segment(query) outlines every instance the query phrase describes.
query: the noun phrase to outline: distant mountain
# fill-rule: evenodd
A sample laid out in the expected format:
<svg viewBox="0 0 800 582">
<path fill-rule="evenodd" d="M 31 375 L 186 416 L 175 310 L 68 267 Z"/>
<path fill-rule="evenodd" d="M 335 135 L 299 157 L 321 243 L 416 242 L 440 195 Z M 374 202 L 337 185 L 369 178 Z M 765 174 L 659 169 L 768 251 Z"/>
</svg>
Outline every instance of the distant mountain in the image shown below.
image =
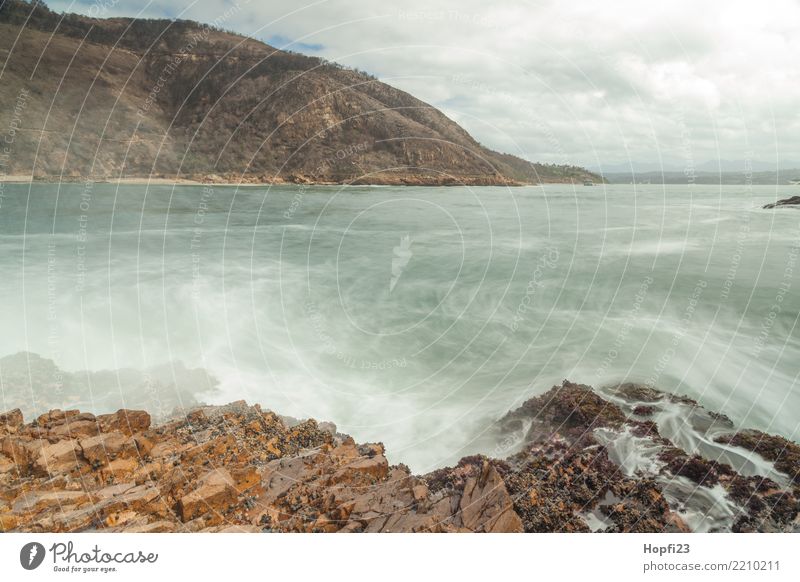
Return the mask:
<svg viewBox="0 0 800 582">
<path fill-rule="evenodd" d="M 588 167 L 590 170 L 603 175 L 623 174 L 664 173 L 670 174 L 683 173 L 688 170 L 700 174 L 739 173 L 752 172 L 756 173 L 767 172 L 793 172 L 792 168 L 800 168 L 800 160 L 784 160 L 779 163 L 754 160 L 741 160 L 713 159 L 693 164 L 689 169 L 687 163 L 673 160 L 665 160 L 661 163 L 632 161 L 622 163 L 606 164 Z"/>
<path fill-rule="evenodd" d="M 0 171 L 46 179 L 120 178 L 157 176 L 257 182 L 274 181 L 439 184 L 487 184 L 600 181 L 600 177 L 580 167 L 537 164 L 485 148 L 437 109 L 364 73 L 316 58 L 276 49 L 258 41 L 191 21 L 145 20 L 126 18 L 99 19 L 52 12 L 41 2 L 4 1 L 0 9 L 0 48 L 5 66 L 0 77 L 0 127 L 14 127 L 14 138 Z"/>
<path fill-rule="evenodd" d="M 778 171 L 738 171 L 708 172 L 696 171 L 692 172 L 680 171 L 612 172 L 602 173 L 607 182 L 614 184 L 686 184 L 723 185 L 777 185 L 800 184 L 800 169 L 787 169 Z"/>
</svg>

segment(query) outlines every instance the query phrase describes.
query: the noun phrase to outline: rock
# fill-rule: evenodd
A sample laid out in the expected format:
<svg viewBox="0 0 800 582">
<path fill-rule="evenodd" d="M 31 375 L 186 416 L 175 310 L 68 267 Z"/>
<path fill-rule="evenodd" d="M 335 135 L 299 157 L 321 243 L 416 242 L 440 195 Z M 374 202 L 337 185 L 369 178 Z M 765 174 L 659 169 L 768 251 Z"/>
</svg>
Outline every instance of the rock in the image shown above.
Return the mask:
<svg viewBox="0 0 800 582">
<path fill-rule="evenodd" d="M 82 459 L 80 456 L 80 448 L 77 441 L 71 440 L 62 440 L 54 444 L 44 446 L 40 449 L 39 454 L 33 464 L 33 470 L 41 474 L 54 475 L 66 473 L 70 472 L 78 468 L 82 463 Z"/>
<path fill-rule="evenodd" d="M 762 207 L 765 209 L 772 209 L 785 206 L 796 206 L 800 205 L 800 196 L 793 196 L 786 199 L 781 199 L 774 203 L 770 203 Z"/>
<path fill-rule="evenodd" d="M 382 455 L 377 457 L 360 459 L 349 463 L 332 475 L 330 479 L 330 484 L 334 485 L 341 482 L 350 481 L 364 477 L 374 480 L 379 480 L 385 478 L 388 472 L 388 461 Z"/>
<path fill-rule="evenodd" d="M 548 439 L 552 432 L 551 427 L 560 427 L 561 434 L 570 440 L 591 439 L 591 430 L 601 427 L 618 428 L 625 422 L 626 416 L 618 406 L 604 399 L 588 386 L 575 384 L 565 380 L 561 386 L 555 386 L 543 395 L 529 399 L 517 409 L 508 413 L 497 423 L 506 432 L 513 432 L 521 420 L 532 422 L 531 428 L 525 438 L 528 443 Z"/>
<path fill-rule="evenodd" d="M 11 531 L 16 528 L 19 522 L 18 518 L 12 514 L 4 513 L 0 513 L 0 532 L 7 532 Z"/>
<path fill-rule="evenodd" d="M 179 508 L 181 520 L 185 523 L 205 514 L 213 513 L 218 515 L 226 511 L 228 507 L 236 502 L 237 494 L 232 477 L 225 469 L 217 469 L 205 475 L 199 487 L 180 499 Z"/>
<path fill-rule="evenodd" d="M 139 452 L 134 439 L 126 436 L 120 432 L 113 432 L 99 434 L 93 437 L 82 439 L 79 442 L 81 453 L 84 459 L 95 468 L 109 464 L 113 459 L 125 457 L 124 458 L 138 457 Z"/>
<path fill-rule="evenodd" d="M 0 435 L 4 432 L 17 432 L 15 431 L 24 424 L 23 415 L 20 409 L 18 408 L 13 410 L 0 414 Z"/>
<path fill-rule="evenodd" d="M 336 436 L 337 432 L 337 428 L 335 424 L 331 422 L 322 422 L 318 424 L 320 431 L 328 432 L 331 436 Z"/>
<path fill-rule="evenodd" d="M 89 496 L 84 491 L 47 491 L 45 492 L 28 492 L 21 495 L 15 500 L 12 506 L 13 512 L 17 514 L 27 514 L 36 513 L 44 509 L 52 507 L 59 508 L 66 506 L 80 504 L 89 500 Z"/>
<path fill-rule="evenodd" d="M 730 421 L 705 410 L 687 397 L 662 394 L 650 387 L 628 384 L 610 388 L 619 407 L 588 386 L 565 382 L 507 414 L 497 425 L 500 439 L 509 431 L 526 436 L 517 453 L 503 460 L 477 455 L 462 458 L 457 464 L 417 477 L 402 465 L 390 466 L 381 443 L 361 444 L 316 420 L 287 423 L 273 413 L 240 401 L 221 407 L 206 406 L 151 428 L 148 413 L 124 410 L 95 418 L 77 411 L 50 411 L 29 425 L 22 425 L 16 414 L 6 416 L 10 429 L 0 434 L 0 527 L 19 532 L 74 532 L 92 530 L 128 532 L 168 531 L 385 532 L 587 532 L 591 528 L 611 532 L 687 532 L 688 526 L 675 512 L 682 502 L 670 485 L 721 487 L 738 513 L 724 527 L 733 531 L 792 531 L 798 520 L 797 476 L 800 448 L 788 440 L 755 431 L 730 432 L 716 438 L 732 447 L 745 447 L 772 461 L 788 479 L 739 475 L 729 464 L 687 453 L 659 434 L 656 422 L 640 418 L 652 407 L 684 406 L 693 429 L 712 436 L 730 428 Z M 652 455 L 652 462 L 632 469 L 615 463 L 616 440 Z M 91 435 L 90 422 L 102 431 Z"/>
<path fill-rule="evenodd" d="M 156 533 L 175 532 L 177 528 L 173 522 L 162 520 L 126 528 L 123 530 L 127 533 Z"/>
<path fill-rule="evenodd" d="M 101 415 L 97 417 L 101 432 L 107 432 L 118 431 L 128 436 L 147 430 L 150 426 L 151 420 L 150 416 L 146 411 L 122 409 L 113 414 Z"/>
<path fill-rule="evenodd" d="M 461 520 L 464 526 L 471 531 L 492 533 L 501 532 L 521 533 L 523 529 L 522 521 L 513 508 L 513 503 L 502 479 L 495 469 L 488 462 L 484 462 L 480 476 L 469 478 L 465 485 L 460 504 Z"/>
<path fill-rule="evenodd" d="M 717 437 L 716 442 L 738 446 L 755 452 L 774 463 L 776 468 L 787 475 L 795 484 L 800 484 L 800 446 L 780 436 L 769 435 L 760 431 L 751 429 Z"/>
<path fill-rule="evenodd" d="M 7 436 L 0 439 L 0 452 L 9 458 L 18 473 L 22 476 L 27 475 L 31 470 L 43 447 L 49 444 L 47 441 L 40 439 L 33 439 L 29 437 L 21 437 Z"/>
<path fill-rule="evenodd" d="M 111 461 L 106 465 L 100 469 L 99 473 L 103 482 L 126 480 L 131 479 L 138 466 L 138 460 L 131 458 L 118 458 Z"/>
<path fill-rule="evenodd" d="M 36 423 L 41 427 L 45 428 L 57 426 L 63 424 L 80 415 L 80 411 L 76 410 L 69 410 L 65 411 L 58 409 L 53 409 L 48 412 L 43 414 L 38 417 Z"/>
<path fill-rule="evenodd" d="M 641 416 L 652 416 L 655 411 L 655 407 L 648 405 L 637 405 L 633 410 L 634 414 Z"/>
<path fill-rule="evenodd" d="M 76 418 L 52 428 L 48 431 L 48 435 L 64 438 L 75 438 L 87 436 L 93 436 L 98 434 L 100 430 L 98 424 L 93 415 L 86 415 L 92 418 Z"/>
<path fill-rule="evenodd" d="M 4 455 L 0 454 L 0 475 L 7 473 L 15 472 L 17 470 L 17 466 L 11 459 Z"/>
</svg>

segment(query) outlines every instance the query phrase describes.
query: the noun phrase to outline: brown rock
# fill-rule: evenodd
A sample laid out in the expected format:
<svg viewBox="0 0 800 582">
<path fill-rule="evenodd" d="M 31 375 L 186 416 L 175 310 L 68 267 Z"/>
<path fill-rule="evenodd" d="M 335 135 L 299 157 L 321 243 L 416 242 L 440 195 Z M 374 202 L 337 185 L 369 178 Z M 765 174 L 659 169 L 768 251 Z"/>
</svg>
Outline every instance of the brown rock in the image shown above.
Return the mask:
<svg viewBox="0 0 800 582">
<path fill-rule="evenodd" d="M 144 458 L 150 456 L 153 448 L 154 444 L 151 440 L 142 434 L 136 434 L 133 438 L 140 457 Z"/>
<path fill-rule="evenodd" d="M 112 432 L 110 433 L 102 433 L 90 438 L 82 439 L 79 441 L 82 457 L 94 467 L 99 467 L 107 464 L 114 459 L 119 458 L 129 458 L 138 456 L 138 451 L 133 439 L 124 435 L 119 432 Z"/>
<path fill-rule="evenodd" d="M 184 523 L 188 522 L 206 514 L 219 514 L 223 512 L 232 504 L 236 502 L 237 494 L 233 479 L 225 469 L 217 469 L 207 474 L 202 481 L 202 485 L 193 491 L 181 498 L 178 506 L 181 519 Z"/>
<path fill-rule="evenodd" d="M 23 475 L 27 475 L 31 469 L 42 448 L 50 443 L 41 439 L 33 439 L 26 437 L 7 436 L 0 439 L 0 453 L 3 453 L 11 462 L 16 471 Z"/>
<path fill-rule="evenodd" d="M 39 416 L 36 422 L 41 427 L 53 427 L 68 422 L 72 419 L 77 417 L 81 414 L 79 410 L 70 410 L 64 411 L 57 408 Z"/>
<path fill-rule="evenodd" d="M 11 432 L 16 432 L 17 429 L 23 425 L 24 419 L 21 410 L 18 408 L 13 410 L 0 414 L 0 431 Z"/>
<path fill-rule="evenodd" d="M 379 480 L 385 478 L 388 472 L 388 462 L 384 456 L 381 455 L 370 458 L 365 458 L 356 460 L 348 464 L 336 472 L 330 479 L 330 484 L 334 484 L 351 481 L 366 477 L 375 480 Z"/>
<path fill-rule="evenodd" d="M 119 431 L 128 436 L 145 431 L 150 427 L 151 419 L 150 415 L 144 411 L 122 409 L 113 414 L 101 415 L 97 417 L 101 432 L 106 432 Z"/>
<path fill-rule="evenodd" d="M 18 517 L 9 513 L 0 512 L 0 532 L 8 532 L 16 528 L 19 522 Z"/>
<path fill-rule="evenodd" d="M 236 490 L 241 493 L 250 489 L 261 483 L 261 476 L 254 466 L 250 465 L 240 468 L 232 469 L 230 473 Z"/>
<path fill-rule="evenodd" d="M 133 458 L 118 458 L 110 462 L 100 470 L 100 477 L 106 482 L 112 478 L 114 481 L 127 480 L 131 479 L 138 466 L 138 461 Z"/>
<path fill-rule="evenodd" d="M 130 533 L 154 533 L 173 532 L 177 530 L 176 524 L 172 522 L 164 520 L 161 520 L 142 525 L 138 525 L 131 527 L 126 527 L 123 531 Z"/>
<path fill-rule="evenodd" d="M 46 474 L 53 475 L 71 472 L 77 468 L 82 464 L 82 459 L 79 455 L 81 450 L 76 441 L 70 439 L 57 442 L 57 443 L 44 446 L 40 449 L 39 454 L 33 464 L 33 469 L 40 474 Z"/>
<path fill-rule="evenodd" d="M 48 437 L 69 438 L 75 438 L 98 435 L 100 429 L 95 416 L 89 413 L 85 413 L 73 414 L 71 413 L 66 415 L 64 419 L 48 429 L 47 433 Z"/>
<path fill-rule="evenodd" d="M 523 531 L 523 525 L 520 518 L 513 509 L 513 503 L 502 479 L 495 469 L 488 462 L 484 462 L 480 477 L 468 479 L 465 485 L 460 504 L 461 518 L 464 527 L 472 531 L 483 532 L 513 532 L 518 533 Z"/>
<path fill-rule="evenodd" d="M 89 501 L 89 497 L 84 491 L 34 491 L 24 493 L 15 500 L 12 507 L 14 513 L 19 514 L 27 514 L 36 513 L 44 509 L 52 507 L 60 509 L 64 507 L 78 504 Z"/>
</svg>

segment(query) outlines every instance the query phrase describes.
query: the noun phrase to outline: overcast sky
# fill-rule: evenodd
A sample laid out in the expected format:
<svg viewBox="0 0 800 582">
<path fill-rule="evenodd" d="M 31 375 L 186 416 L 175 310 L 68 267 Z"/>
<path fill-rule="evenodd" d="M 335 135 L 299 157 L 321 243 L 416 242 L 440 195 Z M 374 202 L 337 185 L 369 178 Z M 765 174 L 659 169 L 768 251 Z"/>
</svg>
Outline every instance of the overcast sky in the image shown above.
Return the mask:
<svg viewBox="0 0 800 582">
<path fill-rule="evenodd" d="M 53 10 L 78 12 L 100 17 L 115 15 L 184 18 L 212 23 L 235 4 L 239 7 L 220 26 L 248 34 L 277 46 L 323 57 L 365 70 L 441 109 L 487 146 L 538 161 L 572 163 L 613 171 L 632 162 L 637 166 L 710 169 L 709 161 L 735 160 L 734 166 L 744 168 L 744 160 L 752 160 L 755 166 L 800 166 L 800 1 L 772 0 L 768 3 L 745 0 L 672 0 L 657 7 L 641 0 L 565 1 L 407 0 L 395 3 L 371 0 L 155 0 L 151 2 L 130 0 L 48 1 Z"/>
</svg>

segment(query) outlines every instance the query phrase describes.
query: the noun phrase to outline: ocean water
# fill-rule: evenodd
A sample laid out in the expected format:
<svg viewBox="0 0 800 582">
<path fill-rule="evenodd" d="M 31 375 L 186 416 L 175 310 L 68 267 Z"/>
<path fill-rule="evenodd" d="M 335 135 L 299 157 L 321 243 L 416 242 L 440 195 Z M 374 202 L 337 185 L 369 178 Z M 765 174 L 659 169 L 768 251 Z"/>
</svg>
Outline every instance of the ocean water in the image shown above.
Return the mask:
<svg viewBox="0 0 800 582">
<path fill-rule="evenodd" d="M 0 201 L 0 357 L 27 350 L 53 360 L 63 371 L 204 368 L 219 384 L 197 386 L 198 398 L 215 404 L 243 398 L 286 415 L 330 420 L 360 441 L 384 441 L 390 460 L 423 472 L 479 451 L 493 452 L 485 432 L 495 418 L 565 378 L 597 386 L 623 381 L 648 382 L 665 391 L 689 395 L 710 409 L 724 412 L 739 426 L 753 427 L 798 440 L 800 333 L 800 210 L 761 210 L 763 204 L 797 193 L 793 187 L 560 185 L 521 188 L 261 187 L 80 184 L 4 184 Z M 122 390 L 114 374 L 95 374 L 82 409 L 102 409 L 103 392 Z"/>
</svg>

